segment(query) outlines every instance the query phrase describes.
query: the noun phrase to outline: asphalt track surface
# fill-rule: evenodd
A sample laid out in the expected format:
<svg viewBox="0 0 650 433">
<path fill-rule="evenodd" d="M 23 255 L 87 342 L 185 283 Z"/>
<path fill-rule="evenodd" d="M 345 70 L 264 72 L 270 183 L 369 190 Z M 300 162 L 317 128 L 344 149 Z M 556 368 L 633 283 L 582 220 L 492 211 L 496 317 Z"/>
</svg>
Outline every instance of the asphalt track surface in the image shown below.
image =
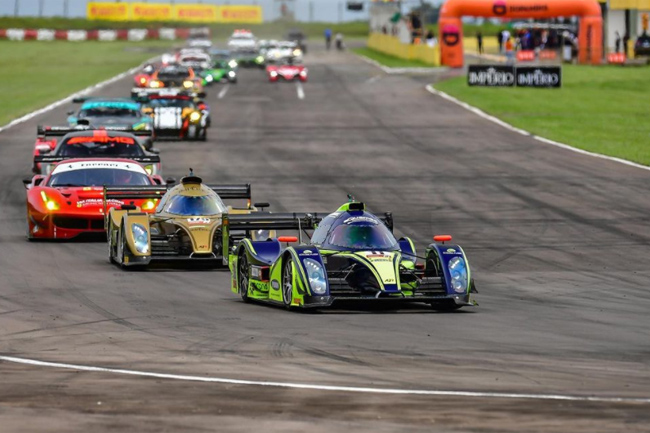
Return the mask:
<svg viewBox="0 0 650 433">
<path fill-rule="evenodd" d="M 424 90 L 428 77 L 390 76 L 348 54 L 318 52 L 305 58 L 311 73 L 300 100 L 295 83 L 268 84 L 260 70 L 243 70 L 239 82 L 218 98 L 220 87 L 209 89 L 214 122 L 207 143 L 160 143 L 165 174 L 180 177 L 190 168 L 210 182 L 251 182 L 256 201 L 270 201 L 275 211 L 333 211 L 350 193 L 376 211 L 393 210 L 397 234 L 411 236 L 421 249 L 436 234 L 452 234 L 468 255 L 480 294 L 475 297 L 481 306 L 452 313 L 436 313 L 421 305 L 397 309 L 348 307 L 308 315 L 242 302 L 230 292 L 228 272 L 184 269 L 126 272 L 108 264 L 106 245 L 100 242 L 28 243 L 25 239 L 25 194 L 20 180 L 28 174 L 36 124 L 62 124 L 66 106 L 0 133 L 0 354 L 46 361 L 182 375 L 340 386 L 636 398 L 650 398 L 650 253 L 650 172 L 560 149 L 508 131 Z M 650 405 L 646 403 L 567 401 L 456 396 L 387 395 L 195 382 L 23 365 L 0 361 L 0 428 L 1 432 L 174 431 L 358 431 L 585 432 L 650 431 Z M 131 80 L 126 78 L 100 91 L 103 96 L 127 96 Z"/>
</svg>

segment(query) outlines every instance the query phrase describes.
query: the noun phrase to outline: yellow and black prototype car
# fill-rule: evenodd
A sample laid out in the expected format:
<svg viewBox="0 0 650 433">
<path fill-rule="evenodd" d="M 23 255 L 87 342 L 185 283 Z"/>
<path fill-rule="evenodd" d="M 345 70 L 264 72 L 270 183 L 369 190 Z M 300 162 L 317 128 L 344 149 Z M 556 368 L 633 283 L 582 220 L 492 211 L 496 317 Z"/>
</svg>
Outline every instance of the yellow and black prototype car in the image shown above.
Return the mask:
<svg viewBox="0 0 650 433">
<path fill-rule="evenodd" d="M 191 174 L 181 179 L 180 184 L 168 188 L 162 187 L 104 187 L 104 204 L 108 203 L 112 200 L 140 200 L 147 199 L 156 209 L 154 213 L 145 213 L 143 209 L 133 205 L 124 205 L 118 208 L 111 208 L 104 214 L 108 240 L 109 260 L 123 267 L 143 267 L 157 261 L 174 261 L 202 263 L 217 266 L 227 265 L 228 253 L 223 251 L 222 224 L 225 214 L 250 213 L 256 211 L 256 206 L 265 207 L 268 203 L 261 203 L 251 206 L 251 184 L 233 185 L 205 185 L 200 178 Z M 226 206 L 223 201 L 229 199 L 246 200 L 246 206 L 241 208 Z"/>
</svg>

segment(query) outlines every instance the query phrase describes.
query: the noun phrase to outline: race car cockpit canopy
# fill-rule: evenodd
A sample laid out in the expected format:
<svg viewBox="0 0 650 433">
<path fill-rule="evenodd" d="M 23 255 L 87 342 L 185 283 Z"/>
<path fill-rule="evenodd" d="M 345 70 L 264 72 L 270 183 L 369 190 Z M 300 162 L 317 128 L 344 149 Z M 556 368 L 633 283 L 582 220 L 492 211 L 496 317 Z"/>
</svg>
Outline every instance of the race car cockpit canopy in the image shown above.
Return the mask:
<svg viewBox="0 0 650 433">
<path fill-rule="evenodd" d="M 352 202 L 344 205 L 336 212 L 329 215 L 323 219 L 313 234 L 311 243 L 326 249 L 338 251 L 393 251 L 399 249 L 398 242 L 383 221 L 374 215 L 366 211 L 363 203 Z"/>
</svg>

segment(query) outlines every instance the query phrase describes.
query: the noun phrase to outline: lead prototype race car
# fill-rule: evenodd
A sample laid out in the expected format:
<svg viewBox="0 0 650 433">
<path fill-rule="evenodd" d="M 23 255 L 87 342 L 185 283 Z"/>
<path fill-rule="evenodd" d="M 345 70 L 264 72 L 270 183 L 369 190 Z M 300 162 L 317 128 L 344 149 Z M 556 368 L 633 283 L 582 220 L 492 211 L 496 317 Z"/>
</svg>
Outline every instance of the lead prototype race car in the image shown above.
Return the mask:
<svg viewBox="0 0 650 433">
<path fill-rule="evenodd" d="M 475 305 L 469 294 L 476 292 L 467 257 L 460 246 L 446 243 L 452 240 L 448 235 L 434 237 L 435 242 L 427 247 L 422 257 L 417 255 L 413 242 L 408 238 L 396 239 L 392 233 L 393 223 L 391 213 L 385 213 L 381 218 L 367 211 L 363 203 L 353 201 L 343 205 L 336 212 L 326 215 L 316 213 L 235 215 L 224 217 L 224 244 L 229 246 L 229 263 L 232 276 L 232 291 L 239 294 L 244 302 L 256 301 L 280 305 L 290 308 L 324 308 L 343 300 L 372 302 L 385 300 L 428 303 L 436 310 L 455 310 L 465 306 Z M 228 231 L 246 232 L 280 230 L 297 230 L 301 236 L 306 229 L 314 230 L 309 242 L 296 244 L 298 237 L 284 236 L 258 241 L 245 237 L 236 242 L 228 241 Z"/>
</svg>

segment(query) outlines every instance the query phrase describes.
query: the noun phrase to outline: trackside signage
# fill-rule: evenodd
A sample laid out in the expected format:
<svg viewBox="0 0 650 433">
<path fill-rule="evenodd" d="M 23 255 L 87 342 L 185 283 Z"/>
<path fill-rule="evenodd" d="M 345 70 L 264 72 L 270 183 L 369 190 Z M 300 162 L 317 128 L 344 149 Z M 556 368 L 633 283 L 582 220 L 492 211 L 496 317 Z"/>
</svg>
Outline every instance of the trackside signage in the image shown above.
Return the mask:
<svg viewBox="0 0 650 433">
<path fill-rule="evenodd" d="M 560 88 L 562 84 L 562 71 L 561 66 L 525 66 L 503 65 L 470 65 L 468 72 L 468 86 L 495 87 L 524 87 L 547 88 Z"/>
<path fill-rule="evenodd" d="M 468 82 L 469 86 L 500 87 L 511 87 L 515 85 L 515 70 L 514 66 L 500 65 L 469 65 Z"/>
<path fill-rule="evenodd" d="M 516 85 L 519 87 L 548 87 L 557 88 L 561 87 L 562 75 L 561 66 L 552 66 L 534 67 L 528 66 L 526 67 L 516 67 Z"/>
</svg>

